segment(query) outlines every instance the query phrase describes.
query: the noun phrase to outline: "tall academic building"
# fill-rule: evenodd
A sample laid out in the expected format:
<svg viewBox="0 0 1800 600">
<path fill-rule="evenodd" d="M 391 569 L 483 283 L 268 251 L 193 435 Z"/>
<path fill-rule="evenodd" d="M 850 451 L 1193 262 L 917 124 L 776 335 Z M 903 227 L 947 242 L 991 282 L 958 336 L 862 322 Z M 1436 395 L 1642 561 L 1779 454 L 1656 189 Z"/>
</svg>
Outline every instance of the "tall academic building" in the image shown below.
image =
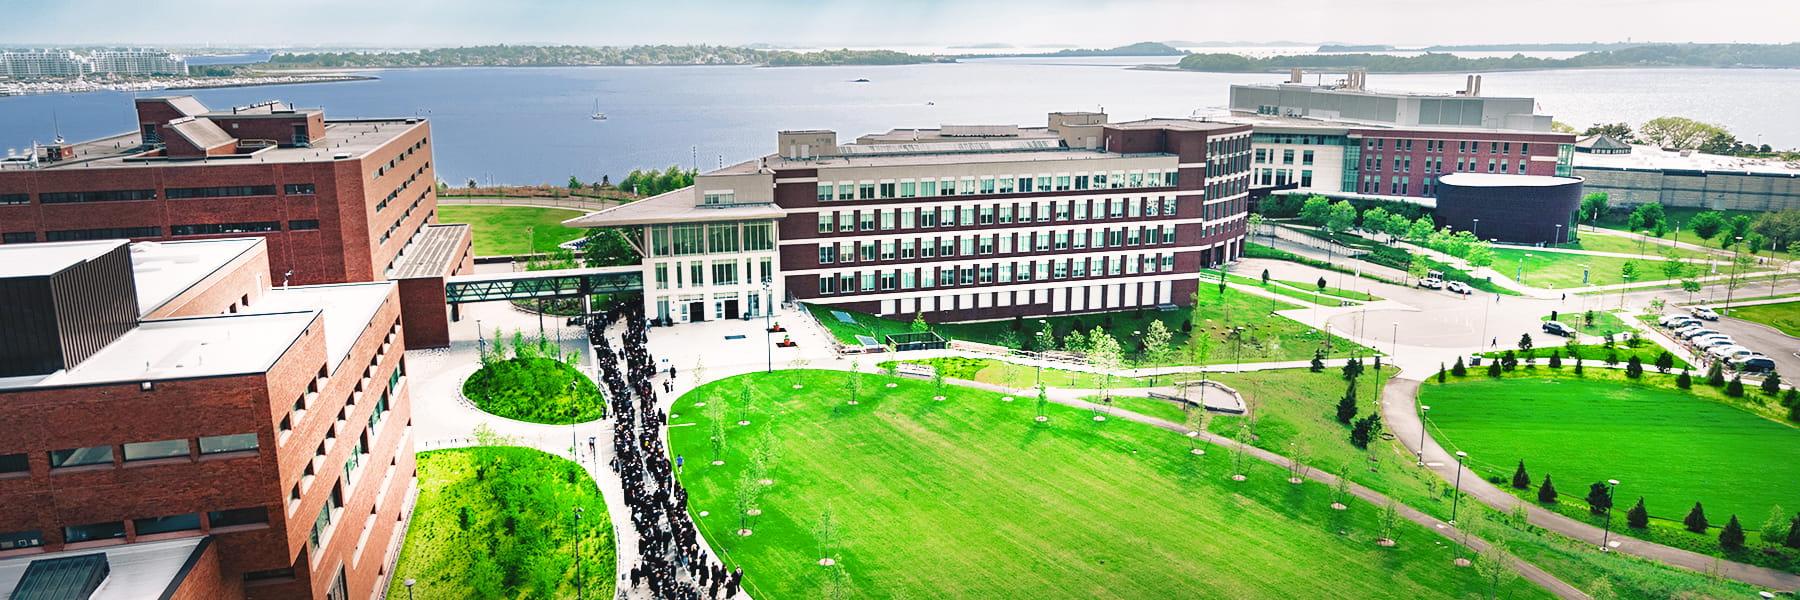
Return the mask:
<svg viewBox="0 0 1800 600">
<path fill-rule="evenodd" d="M 384 587 L 401 544 L 414 483 L 414 459 L 398 283 L 388 281 L 304 286 L 272 285 L 270 244 L 261 238 L 134 242 L 111 240 L 0 245 L 0 382 L 0 598 L 367 599 Z"/>
<path fill-rule="evenodd" d="M 986 125 L 894 130 L 840 143 L 835 131 L 782 131 L 773 154 L 700 175 L 694 186 L 568 221 L 574 226 L 626 228 L 643 253 L 646 314 L 676 322 L 761 316 L 784 298 L 901 318 L 919 314 L 932 321 L 968 321 L 1188 304 L 1198 285 L 1198 269 L 1236 259 L 1243 250 L 1252 145 L 1249 125 L 1177 119 L 1109 123 L 1103 112 L 1050 113 L 1047 126 Z"/>
<path fill-rule="evenodd" d="M 435 217 L 436 202 L 429 122 L 417 118 L 327 120 L 323 111 L 271 102 L 212 111 L 189 95 L 135 99 L 135 131 L 79 143 L 32 143 L 28 152 L 0 159 L 0 244 L 115 239 L 168 241 L 253 236 L 267 240 L 270 267 L 278 283 L 307 284 L 374 281 L 389 278 L 401 256 Z"/>
</svg>

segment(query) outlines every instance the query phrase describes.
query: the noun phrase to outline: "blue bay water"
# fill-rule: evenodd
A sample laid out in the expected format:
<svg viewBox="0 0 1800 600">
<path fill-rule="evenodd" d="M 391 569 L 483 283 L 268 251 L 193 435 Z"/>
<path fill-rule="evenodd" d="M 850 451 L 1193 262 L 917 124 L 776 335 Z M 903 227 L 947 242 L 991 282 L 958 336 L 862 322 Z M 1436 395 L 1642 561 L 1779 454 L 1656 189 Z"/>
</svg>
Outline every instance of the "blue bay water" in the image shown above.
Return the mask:
<svg viewBox="0 0 1800 600">
<path fill-rule="evenodd" d="M 1283 75 L 1190 73 L 1130 69 L 1129 65 L 1173 62 L 1173 58 L 1105 57 L 1070 59 L 986 59 L 934 65 L 774 68 L 732 66 L 694 67 L 449 68 L 378 70 L 371 81 L 185 91 L 215 108 L 276 98 L 325 109 L 330 118 L 424 116 L 433 120 L 438 177 L 457 186 L 471 178 L 498 183 L 562 183 L 572 174 L 589 181 L 606 174 L 616 178 L 633 168 L 659 168 L 677 164 L 707 169 L 773 152 L 778 129 L 819 128 L 838 130 L 841 140 L 896 127 L 932 127 L 941 124 L 1015 123 L 1041 125 L 1048 111 L 1106 109 L 1115 121 L 1155 116 L 1181 116 L 1222 110 L 1230 83 L 1279 82 Z M 1680 115 L 1724 124 L 1742 139 L 1786 148 L 1800 146 L 1800 121 L 1773 107 L 1800 85 L 1800 70 L 1619 69 L 1486 73 L 1483 89 L 1490 96 L 1536 96 L 1541 111 L 1578 127 L 1597 122 L 1640 122 L 1661 115 Z M 0 98 L 0 148 L 24 148 L 60 133 L 73 141 L 134 129 L 129 93 L 100 92 Z M 1371 89 L 1449 92 L 1462 88 L 1463 75 L 1370 75 Z M 608 121 L 590 120 L 597 100 Z"/>
</svg>

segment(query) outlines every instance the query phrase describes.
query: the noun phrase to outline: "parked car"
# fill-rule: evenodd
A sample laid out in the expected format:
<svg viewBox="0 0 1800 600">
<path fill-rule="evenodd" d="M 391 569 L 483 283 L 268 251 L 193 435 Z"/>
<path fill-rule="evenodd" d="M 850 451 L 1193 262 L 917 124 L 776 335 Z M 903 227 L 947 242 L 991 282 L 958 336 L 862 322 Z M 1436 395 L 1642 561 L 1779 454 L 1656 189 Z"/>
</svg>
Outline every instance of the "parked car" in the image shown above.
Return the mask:
<svg viewBox="0 0 1800 600">
<path fill-rule="evenodd" d="M 1706 354 L 1718 359 L 1728 359 L 1741 353 L 1746 355 L 1750 354 L 1754 354 L 1754 352 L 1743 346 L 1734 343 L 1709 347 L 1705 349 Z"/>
<path fill-rule="evenodd" d="M 1543 323 L 1542 330 L 1546 333 L 1566 337 L 1574 337 L 1578 334 L 1575 329 L 1567 325 L 1557 321 L 1548 321 Z"/>
<path fill-rule="evenodd" d="M 1693 316 L 1708 321 L 1717 321 L 1720 317 L 1718 313 L 1706 307 L 1695 307 L 1689 310 Z"/>
<path fill-rule="evenodd" d="M 1760 373 L 1774 371 L 1776 367 L 1772 359 L 1765 356 L 1755 356 L 1742 359 L 1733 364 L 1738 371 L 1748 373 Z"/>
<path fill-rule="evenodd" d="M 1690 339 L 1689 342 L 1698 348 L 1705 348 L 1718 345 L 1735 343 L 1733 339 L 1728 335 L 1722 334 L 1707 334 Z"/>
<path fill-rule="evenodd" d="M 1676 328 L 1688 323 L 1695 323 L 1699 320 L 1687 315 L 1677 314 L 1675 315 L 1668 315 L 1663 317 L 1659 320 L 1659 324 L 1667 328 Z"/>
<path fill-rule="evenodd" d="M 1729 363 L 1734 363 L 1751 358 L 1757 357 L 1768 358 L 1762 353 L 1747 349 L 1738 350 L 1726 355 L 1725 360 Z"/>
<path fill-rule="evenodd" d="M 1702 327 L 1696 328 L 1686 328 L 1677 333 L 1680 337 L 1686 340 L 1691 340 L 1705 335 L 1720 334 L 1718 331 Z"/>
<path fill-rule="evenodd" d="M 1444 282 L 1440 279 L 1428 277 L 1429 278 L 1421 279 L 1418 283 L 1419 287 L 1430 289 L 1442 289 L 1444 286 Z"/>
<path fill-rule="evenodd" d="M 1463 282 L 1455 281 L 1447 282 L 1445 288 L 1448 291 L 1464 295 L 1471 295 L 1473 292 L 1473 288 Z"/>
</svg>

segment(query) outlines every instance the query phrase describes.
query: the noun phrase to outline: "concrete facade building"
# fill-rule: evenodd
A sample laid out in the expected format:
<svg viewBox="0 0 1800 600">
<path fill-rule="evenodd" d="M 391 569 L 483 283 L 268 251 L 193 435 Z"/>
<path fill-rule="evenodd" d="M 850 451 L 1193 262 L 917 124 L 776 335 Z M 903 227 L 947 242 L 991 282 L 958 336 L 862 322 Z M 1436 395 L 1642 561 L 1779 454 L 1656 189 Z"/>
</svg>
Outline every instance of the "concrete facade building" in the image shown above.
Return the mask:
<svg viewBox="0 0 1800 600">
<path fill-rule="evenodd" d="M 187 62 L 183 57 L 164 51 L 140 48 L 81 51 L 46 49 L 12 50 L 0 51 L 0 76 L 20 78 L 49 77 L 65 77 L 95 74 L 148 75 L 187 75 Z"/>
<path fill-rule="evenodd" d="M 1051 113 L 1046 127 L 948 125 L 935 129 L 899 129 L 840 144 L 834 131 L 780 131 L 776 153 L 698 176 L 695 186 L 568 221 L 578 227 L 629 227 L 642 245 L 646 314 L 675 322 L 753 316 L 785 298 L 885 316 L 922 315 L 930 321 L 966 321 L 1187 304 L 1198 285 L 1197 271 L 1241 256 L 1249 184 L 1250 126 L 1175 118 L 1109 124 L 1103 113 Z"/>
<path fill-rule="evenodd" d="M 326 120 L 322 110 L 297 108 L 277 102 L 213 111 L 187 95 L 136 99 L 137 131 L 86 142 L 35 147 L 31 155 L 0 160 L 0 244 L 97 239 L 179 240 L 252 235 L 267 239 L 272 273 L 295 285 L 384 280 L 410 241 L 435 217 L 436 199 L 429 123 L 422 119 Z"/>
<path fill-rule="evenodd" d="M 128 244 L 122 240 L 0 245 L 0 318 L 9 323 L 43 321 L 51 333 L 6 342 L 0 356 L 0 507 L 0 594 L 27 583 L 5 575 L 26 572 L 32 563 L 100 553 L 130 592 L 173 598 L 337 599 L 370 597 L 383 587 L 401 541 L 402 524 L 414 487 L 414 466 L 397 283 L 377 282 L 295 287 L 272 286 L 267 242 L 252 238 Z"/>
<path fill-rule="evenodd" d="M 1580 178 L 1525 175 L 1506 175 L 1467 172 L 1445 175 L 1438 190 L 1434 220 L 1437 225 L 1471 231 L 1481 238 L 1521 244 L 1558 244 L 1568 242 L 1576 238 L 1575 226 L 1583 190 L 1583 182 Z"/>
<path fill-rule="evenodd" d="M 1800 162 L 1715 155 L 1689 151 L 1672 151 L 1646 145 L 1628 145 L 1625 152 L 1581 153 L 1575 157 L 1574 173 L 1584 179 L 1587 192 L 1606 192 L 1614 206 L 1631 206 L 1656 202 L 1671 207 L 1692 207 L 1713 210 L 1774 211 L 1800 208 Z"/>
</svg>

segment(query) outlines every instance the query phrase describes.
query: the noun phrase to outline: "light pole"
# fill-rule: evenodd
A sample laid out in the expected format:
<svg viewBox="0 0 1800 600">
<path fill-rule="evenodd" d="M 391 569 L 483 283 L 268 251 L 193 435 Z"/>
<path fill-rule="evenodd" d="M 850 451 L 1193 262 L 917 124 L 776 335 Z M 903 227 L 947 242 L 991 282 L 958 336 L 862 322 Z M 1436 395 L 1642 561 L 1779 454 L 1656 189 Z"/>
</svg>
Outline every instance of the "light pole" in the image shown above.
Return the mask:
<svg viewBox="0 0 1800 600">
<path fill-rule="evenodd" d="M 1560 224 L 1555 224 L 1555 234 L 1556 244 L 1560 245 L 1565 243 L 1561 231 L 1564 225 Z"/>
<path fill-rule="evenodd" d="M 1522 283 L 1522 269 L 1524 260 L 1533 256 L 1531 253 L 1524 253 L 1520 258 L 1514 281 Z"/>
<path fill-rule="evenodd" d="M 1455 455 L 1457 463 L 1457 471 L 1455 479 L 1455 492 L 1453 498 L 1453 508 L 1451 518 L 1449 522 L 1452 526 L 1456 524 L 1456 519 L 1460 498 L 1460 477 L 1463 470 L 1464 462 L 1469 455 L 1464 451 L 1457 451 Z"/>
<path fill-rule="evenodd" d="M 584 582 L 582 578 L 580 543 L 581 539 L 580 523 L 583 512 L 583 508 L 577 506 L 574 510 L 574 557 L 576 565 L 576 579 L 578 595 L 578 600 L 584 598 Z"/>
<path fill-rule="evenodd" d="M 1421 427 L 1420 440 L 1418 451 L 1419 460 L 1417 466 L 1424 466 L 1426 431 L 1426 413 L 1430 410 L 1430 406 L 1421 404 L 1419 407 L 1419 415 Z"/>
<path fill-rule="evenodd" d="M 772 373 L 772 350 L 773 346 L 772 337 L 772 307 L 771 281 L 768 277 L 762 281 L 762 291 L 764 295 L 762 309 L 765 314 L 766 364 L 766 373 Z"/>
<path fill-rule="evenodd" d="M 407 591 L 408 600 L 413 600 L 413 588 L 416 583 L 416 580 L 412 578 L 408 578 L 403 581 L 403 584 Z"/>
<path fill-rule="evenodd" d="M 1391 340 L 1391 344 L 1390 357 L 1397 357 L 1397 336 L 1398 324 L 1396 321 L 1393 325 L 1393 332 Z"/>
<path fill-rule="evenodd" d="M 1043 344 L 1048 342 L 1044 338 L 1044 334 L 1041 330 L 1033 333 L 1039 339 L 1035 347 L 1039 348 L 1037 360 L 1034 361 L 1036 368 L 1036 385 L 1042 387 L 1043 351 L 1042 352 Z"/>
<path fill-rule="evenodd" d="M 1473 226 L 1471 231 L 1472 235 L 1479 239 L 1479 223 L 1480 219 L 1476 218 L 1472 220 L 1473 222 Z"/>
<path fill-rule="evenodd" d="M 1731 272 L 1728 281 L 1727 294 L 1723 308 L 1729 310 L 1735 288 L 1737 275 L 1739 270 L 1738 263 L 1740 249 L 1744 238 L 1741 236 L 1736 236 L 1733 246 L 1733 258 Z"/>
<path fill-rule="evenodd" d="M 1605 526 L 1603 532 L 1603 540 L 1601 548 L 1602 552 L 1609 551 L 1609 543 L 1611 516 L 1616 499 L 1615 491 L 1620 482 L 1615 479 L 1608 479 L 1608 505 Z"/>
</svg>

